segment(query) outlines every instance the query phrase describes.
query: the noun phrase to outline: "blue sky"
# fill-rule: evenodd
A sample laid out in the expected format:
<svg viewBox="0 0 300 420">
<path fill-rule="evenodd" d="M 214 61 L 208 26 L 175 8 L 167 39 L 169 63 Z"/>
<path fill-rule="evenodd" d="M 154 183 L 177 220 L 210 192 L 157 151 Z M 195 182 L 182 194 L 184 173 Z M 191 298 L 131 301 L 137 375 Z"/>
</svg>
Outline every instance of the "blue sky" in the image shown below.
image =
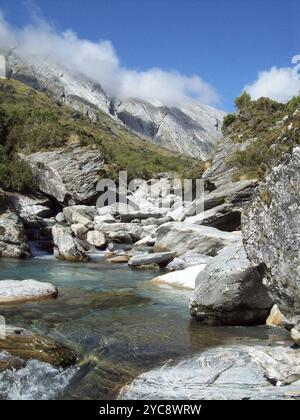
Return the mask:
<svg viewBox="0 0 300 420">
<path fill-rule="evenodd" d="M 257 78 L 259 71 L 267 71 L 273 66 L 280 68 L 291 67 L 291 57 L 300 53 L 300 0 L 140 0 L 38 0 L 33 3 L 39 7 L 46 21 L 54 25 L 59 32 L 70 28 L 81 38 L 96 42 L 102 39 L 111 41 L 123 67 L 142 71 L 155 67 L 165 70 L 176 70 L 188 76 L 196 74 L 216 89 L 220 96 L 219 107 L 226 110 L 232 110 L 234 99 L 241 91 L 245 85 L 253 83 Z M 6 21 L 17 27 L 21 27 L 30 22 L 30 14 L 25 2 L 20 0 L 0 0 L 0 8 L 4 13 Z"/>
</svg>

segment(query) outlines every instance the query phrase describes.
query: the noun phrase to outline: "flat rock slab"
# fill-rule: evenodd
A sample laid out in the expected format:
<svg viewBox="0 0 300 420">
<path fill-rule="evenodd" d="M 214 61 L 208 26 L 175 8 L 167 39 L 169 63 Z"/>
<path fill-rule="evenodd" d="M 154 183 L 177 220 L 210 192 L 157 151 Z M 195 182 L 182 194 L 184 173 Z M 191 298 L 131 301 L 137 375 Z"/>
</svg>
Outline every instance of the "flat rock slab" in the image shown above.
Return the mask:
<svg viewBox="0 0 300 420">
<path fill-rule="evenodd" d="M 128 265 L 131 267 L 137 267 L 142 266 L 151 265 L 155 264 L 160 266 L 161 267 L 166 267 L 175 257 L 175 253 L 171 252 L 161 252 L 163 253 L 148 254 L 138 255 L 133 257 L 129 260 Z"/>
<path fill-rule="evenodd" d="M 0 304 L 10 304 L 31 301 L 41 300 L 51 298 L 56 298 L 58 295 L 58 291 L 56 287 L 48 283 L 39 282 L 34 280 L 26 280 L 22 281 L 10 280 L 4 280 L 0 282 Z"/>
<path fill-rule="evenodd" d="M 5 335 L 5 339 L 0 340 L 0 352 L 4 352 L 14 356 L 11 359 L 14 364 L 16 361 L 15 357 L 25 360 L 34 359 L 57 366 L 67 367 L 73 365 L 76 361 L 76 354 L 69 348 L 56 342 L 49 338 L 40 336 L 25 329 L 12 326 L 6 326 Z M 10 365 L 6 365 L 7 368 Z"/>
<path fill-rule="evenodd" d="M 234 346 L 232 347 L 221 347 L 203 352 L 197 356 L 180 362 L 175 365 L 160 367 L 145 373 L 141 375 L 129 385 L 124 388 L 119 399 L 129 400 L 133 399 L 144 400 L 152 399 L 193 400 L 240 400 L 244 399 L 257 400 L 265 400 L 298 399 L 300 395 L 300 381 L 287 386 L 274 386 L 266 379 L 263 367 L 255 361 L 251 354 L 252 348 Z M 264 348 L 257 350 L 263 352 Z"/>
<path fill-rule="evenodd" d="M 183 270 L 174 271 L 170 273 L 156 277 L 155 279 L 151 280 L 152 283 L 157 284 L 165 284 L 176 287 L 194 290 L 195 286 L 196 279 L 200 272 L 204 270 L 207 264 L 201 264 L 194 266 L 190 267 Z"/>
</svg>

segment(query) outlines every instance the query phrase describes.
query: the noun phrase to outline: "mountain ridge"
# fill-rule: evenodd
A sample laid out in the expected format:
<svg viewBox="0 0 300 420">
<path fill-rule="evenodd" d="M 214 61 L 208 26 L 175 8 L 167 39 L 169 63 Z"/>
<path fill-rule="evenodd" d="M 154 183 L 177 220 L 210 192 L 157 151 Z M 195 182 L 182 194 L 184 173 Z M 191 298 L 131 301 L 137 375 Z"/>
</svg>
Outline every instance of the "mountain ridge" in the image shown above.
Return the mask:
<svg viewBox="0 0 300 420">
<path fill-rule="evenodd" d="M 216 129 L 216 124 L 221 128 L 223 117 L 227 114 L 211 107 L 191 102 L 177 106 L 169 106 L 133 98 L 127 98 L 123 100 L 110 97 L 99 83 L 92 81 L 76 71 L 71 71 L 62 65 L 54 64 L 48 60 L 37 57 L 20 58 L 15 52 L 10 52 L 6 57 L 8 72 L 8 77 L 18 80 L 36 89 L 47 92 L 61 102 L 65 103 L 75 110 L 82 112 L 92 120 L 96 121 L 100 118 L 96 110 L 99 109 L 108 115 L 118 123 L 125 126 L 145 140 L 182 154 L 205 161 L 210 157 L 215 146 L 222 136 L 221 131 Z"/>
</svg>

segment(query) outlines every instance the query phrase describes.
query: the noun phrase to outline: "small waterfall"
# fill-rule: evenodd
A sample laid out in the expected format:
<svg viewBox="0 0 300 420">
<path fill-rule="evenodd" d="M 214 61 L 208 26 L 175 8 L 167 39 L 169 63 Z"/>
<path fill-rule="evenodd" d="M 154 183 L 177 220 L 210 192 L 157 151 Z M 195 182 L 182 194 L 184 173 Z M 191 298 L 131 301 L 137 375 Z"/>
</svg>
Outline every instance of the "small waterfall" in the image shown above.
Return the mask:
<svg viewBox="0 0 300 420">
<path fill-rule="evenodd" d="M 51 247 L 51 243 L 48 241 L 43 241 L 38 240 L 34 241 L 29 241 L 29 245 L 32 257 L 35 259 L 54 259 L 53 253 L 50 252 Z"/>
</svg>

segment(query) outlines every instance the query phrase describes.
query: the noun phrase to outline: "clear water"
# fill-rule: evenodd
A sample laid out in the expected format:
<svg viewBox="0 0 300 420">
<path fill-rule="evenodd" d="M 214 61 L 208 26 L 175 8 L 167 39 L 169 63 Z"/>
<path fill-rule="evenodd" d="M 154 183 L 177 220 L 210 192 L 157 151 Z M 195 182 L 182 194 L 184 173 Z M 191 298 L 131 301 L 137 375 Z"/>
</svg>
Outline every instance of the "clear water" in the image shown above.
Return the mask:
<svg viewBox="0 0 300 420">
<path fill-rule="evenodd" d="M 149 282 L 156 274 L 150 271 L 133 271 L 128 269 L 127 265 L 113 265 L 102 263 L 75 264 L 45 259 L 36 259 L 26 261 L 0 260 L 0 280 L 9 279 L 21 280 L 28 279 L 49 282 L 59 287 L 59 297 L 55 300 L 0 307 L 0 315 L 5 316 L 8 324 L 24 327 L 55 339 L 74 348 L 78 352 L 79 360 L 76 369 L 70 369 L 63 372 L 38 362 L 29 362 L 25 368 L 18 372 L 1 374 L 0 398 L 13 399 L 40 399 L 44 398 L 69 399 L 100 399 L 117 398 L 121 388 L 141 373 L 170 361 L 180 359 L 219 345 L 243 343 L 248 344 L 281 342 L 282 338 L 272 329 L 265 327 L 244 328 L 240 327 L 204 327 L 189 318 L 188 304 L 191 292 L 167 287 L 160 287 Z"/>
</svg>

